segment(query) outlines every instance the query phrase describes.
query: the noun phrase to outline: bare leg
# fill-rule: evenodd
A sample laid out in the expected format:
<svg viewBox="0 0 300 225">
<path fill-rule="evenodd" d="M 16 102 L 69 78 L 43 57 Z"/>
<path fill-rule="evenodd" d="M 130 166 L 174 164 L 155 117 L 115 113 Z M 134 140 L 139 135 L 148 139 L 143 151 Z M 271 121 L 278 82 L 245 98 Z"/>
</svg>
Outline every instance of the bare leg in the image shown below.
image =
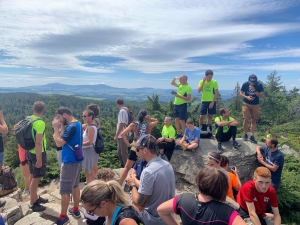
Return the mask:
<svg viewBox="0 0 300 225">
<path fill-rule="evenodd" d="M 211 126 L 212 122 L 212 117 L 213 115 L 212 114 L 208 114 L 208 117 L 207 124 L 210 124 Z"/>
<path fill-rule="evenodd" d="M 176 119 L 175 117 L 175 125 L 177 134 L 178 134 L 182 133 L 180 131 L 180 120 L 178 116 Z"/>
<path fill-rule="evenodd" d="M 129 171 L 133 166 L 135 162 L 135 161 L 127 159 L 126 164 L 121 173 L 119 183 L 122 187 L 122 185 L 127 176 Z"/>
<path fill-rule="evenodd" d="M 248 132 L 248 119 L 244 119 L 243 126 L 244 130 L 244 134 L 247 134 Z"/>
<path fill-rule="evenodd" d="M 80 192 L 80 190 L 78 186 L 77 188 L 74 188 L 73 190 L 73 194 L 72 192 L 73 197 L 74 207 L 79 207 Z"/>
<path fill-rule="evenodd" d="M 198 143 L 190 143 L 192 144 L 188 144 L 187 149 L 193 149 L 198 148 Z"/>
<path fill-rule="evenodd" d="M 31 183 L 30 177 L 30 173 L 28 164 L 24 164 L 26 165 L 21 165 L 22 172 L 24 179 L 25 185 L 25 189 L 29 189 L 30 187 L 30 181 Z"/>
<path fill-rule="evenodd" d="M 42 177 L 38 177 L 40 178 L 32 178 L 30 186 L 30 205 L 33 205 L 37 199 L 38 198 L 37 193 L 38 186 L 39 182 L 40 181 Z"/>
<path fill-rule="evenodd" d="M 255 132 L 256 126 L 256 121 L 257 120 L 251 119 L 251 134 L 253 137 Z"/>
<path fill-rule="evenodd" d="M 186 128 L 186 125 L 185 120 L 180 120 L 180 122 L 182 130 L 182 135 L 183 135 Z"/>
<path fill-rule="evenodd" d="M 199 120 L 199 126 L 200 128 L 203 123 L 205 116 L 206 115 L 200 115 Z"/>
<path fill-rule="evenodd" d="M 61 215 L 67 215 L 67 212 L 70 201 L 70 195 L 68 194 L 65 194 L 61 195 Z M 74 190 L 73 191 L 74 193 Z"/>
<path fill-rule="evenodd" d="M 96 178 L 98 170 L 98 166 L 96 163 L 93 167 L 93 169 L 92 169 L 94 173 L 94 177 L 95 175 L 94 179 L 98 179 Z"/>
<path fill-rule="evenodd" d="M 86 182 L 87 184 L 91 182 L 95 179 L 95 177 L 93 169 L 89 172 L 86 170 L 84 170 L 84 171 L 86 178 Z"/>
</svg>

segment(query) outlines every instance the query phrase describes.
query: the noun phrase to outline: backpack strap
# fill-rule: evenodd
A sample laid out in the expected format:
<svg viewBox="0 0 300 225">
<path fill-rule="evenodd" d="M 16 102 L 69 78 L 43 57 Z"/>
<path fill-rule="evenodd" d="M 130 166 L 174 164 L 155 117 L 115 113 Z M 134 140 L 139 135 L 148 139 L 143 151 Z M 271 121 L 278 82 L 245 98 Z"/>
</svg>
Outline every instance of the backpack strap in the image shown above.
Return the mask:
<svg viewBox="0 0 300 225">
<path fill-rule="evenodd" d="M 42 119 L 38 117 L 36 118 L 32 118 L 31 116 L 27 116 L 26 119 L 30 121 L 32 125 L 32 136 L 34 141 L 35 141 L 35 137 L 36 133 L 35 135 L 33 128 L 33 123 L 38 120 L 42 120 Z M 44 142 L 44 136 L 42 140 L 42 144 L 44 151 L 45 153 L 46 151 L 46 150 Z M 45 131 L 44 129 L 43 136 L 45 135 Z"/>
<path fill-rule="evenodd" d="M 128 218 L 132 219 L 139 225 L 144 225 L 144 223 L 136 211 L 132 206 L 127 206 L 129 207 L 122 208 L 122 209 L 119 213 L 116 219 L 114 224 L 111 225 L 119 225 L 122 220 Z"/>
</svg>

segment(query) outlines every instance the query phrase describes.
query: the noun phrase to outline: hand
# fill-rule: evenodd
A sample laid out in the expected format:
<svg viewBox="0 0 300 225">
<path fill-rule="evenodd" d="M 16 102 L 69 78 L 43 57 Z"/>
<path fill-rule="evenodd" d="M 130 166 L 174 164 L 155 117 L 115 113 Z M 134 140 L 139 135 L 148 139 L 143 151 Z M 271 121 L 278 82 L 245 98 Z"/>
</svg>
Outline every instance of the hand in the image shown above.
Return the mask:
<svg viewBox="0 0 300 225">
<path fill-rule="evenodd" d="M 135 176 L 134 176 L 131 174 L 128 175 L 126 180 L 128 185 L 131 186 L 135 185 Z"/>
<path fill-rule="evenodd" d="M 148 116 L 147 114 L 144 118 L 147 120 L 151 119 L 150 118 L 149 114 Z"/>
<path fill-rule="evenodd" d="M 208 79 L 206 78 L 208 77 L 204 76 L 203 81 L 204 82 Z"/>
<path fill-rule="evenodd" d="M 0 120 L 4 119 L 3 118 L 3 113 L 1 109 L 0 111 Z"/>
<path fill-rule="evenodd" d="M 115 134 L 114 138 L 114 142 L 117 142 L 118 138 Z"/>
<path fill-rule="evenodd" d="M 255 100 L 251 97 L 253 96 L 246 96 L 249 101 Z"/>
<path fill-rule="evenodd" d="M 177 79 L 180 79 L 180 76 L 176 76 L 173 78 Z"/>
<path fill-rule="evenodd" d="M 234 167 L 236 169 L 233 169 L 231 168 L 232 173 L 236 176 L 237 174 L 237 169 L 238 168 Z"/>
<path fill-rule="evenodd" d="M 162 137 L 160 138 L 158 138 L 156 142 L 156 144 L 160 143 L 165 139 Z"/>
<path fill-rule="evenodd" d="M 249 87 L 254 93 L 256 91 L 254 86 L 253 85 L 249 85 Z"/>
<path fill-rule="evenodd" d="M 262 165 L 264 161 L 263 157 L 261 157 L 257 156 L 258 161 L 259 161 Z"/>
<path fill-rule="evenodd" d="M 211 102 L 209 105 L 209 109 L 212 109 L 214 106 L 214 102 Z"/>
<path fill-rule="evenodd" d="M 39 160 L 38 159 L 35 165 L 36 168 L 41 168 L 42 166 L 42 162 Z"/>
<path fill-rule="evenodd" d="M 52 122 L 52 126 L 53 128 L 57 128 L 58 129 L 61 124 L 61 121 L 57 119 L 54 119 Z"/>
</svg>

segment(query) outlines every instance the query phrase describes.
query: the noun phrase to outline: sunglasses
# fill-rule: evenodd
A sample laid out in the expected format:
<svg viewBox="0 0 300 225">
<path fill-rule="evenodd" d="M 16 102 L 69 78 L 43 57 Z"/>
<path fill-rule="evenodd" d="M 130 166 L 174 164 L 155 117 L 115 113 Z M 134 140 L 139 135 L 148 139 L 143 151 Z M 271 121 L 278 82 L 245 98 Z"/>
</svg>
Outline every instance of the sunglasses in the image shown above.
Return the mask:
<svg viewBox="0 0 300 225">
<path fill-rule="evenodd" d="M 96 209 L 101 205 L 99 204 L 97 205 L 96 206 L 93 210 L 89 211 L 86 210 L 87 214 L 91 215 L 92 216 L 96 215 L 94 213 Z"/>
<path fill-rule="evenodd" d="M 136 150 L 136 152 L 138 152 L 146 147 L 137 147 Z"/>
</svg>

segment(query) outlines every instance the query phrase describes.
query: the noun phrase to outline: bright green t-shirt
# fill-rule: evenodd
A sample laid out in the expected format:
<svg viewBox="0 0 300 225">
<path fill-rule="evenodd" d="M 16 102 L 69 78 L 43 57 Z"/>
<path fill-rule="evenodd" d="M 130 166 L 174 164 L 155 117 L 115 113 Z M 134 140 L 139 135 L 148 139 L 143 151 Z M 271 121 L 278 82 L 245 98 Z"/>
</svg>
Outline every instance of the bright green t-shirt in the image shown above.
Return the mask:
<svg viewBox="0 0 300 225">
<path fill-rule="evenodd" d="M 225 122 L 232 121 L 235 119 L 231 117 L 230 117 L 224 120 L 223 120 L 222 116 L 217 117 L 215 119 L 215 123 L 216 121 Z M 223 126 L 223 133 L 227 133 L 228 131 L 230 126 Z M 217 132 L 218 128 L 217 130 L 216 128 L 216 134 Z"/>
<path fill-rule="evenodd" d="M 161 133 L 163 138 L 170 138 L 174 139 L 174 138 L 176 134 L 176 132 L 173 126 L 171 124 L 168 128 L 166 125 L 164 125 Z"/>
<path fill-rule="evenodd" d="M 188 95 L 186 94 L 190 94 L 192 93 L 192 89 L 190 85 L 188 84 L 184 85 L 180 84 L 177 84 L 178 87 L 177 94 L 181 95 L 186 97 Z M 187 101 L 183 99 L 176 97 L 175 96 L 174 105 L 180 105 L 186 103 L 187 103 Z"/>
<path fill-rule="evenodd" d="M 33 122 L 32 129 L 32 133 L 35 141 L 35 135 L 38 134 L 43 134 L 42 148 L 42 152 L 44 152 L 46 148 L 46 138 L 44 133 L 45 131 L 45 122 L 42 120 L 37 120 Z M 31 150 L 28 151 L 34 154 L 36 154 L 36 152 L 35 148 Z M 32 115 L 31 118 L 39 118 L 38 116 Z"/>
<path fill-rule="evenodd" d="M 271 138 L 272 135 L 270 134 L 266 134 L 266 138 L 269 139 L 267 138 Z"/>
<path fill-rule="evenodd" d="M 218 84 L 216 80 L 212 79 L 211 81 L 205 81 L 202 91 L 202 95 L 201 100 L 203 102 L 212 102 L 214 98 L 215 94 L 214 90 L 218 89 Z M 203 81 L 204 80 L 200 80 L 198 86 L 198 87 L 202 85 Z"/>
</svg>

